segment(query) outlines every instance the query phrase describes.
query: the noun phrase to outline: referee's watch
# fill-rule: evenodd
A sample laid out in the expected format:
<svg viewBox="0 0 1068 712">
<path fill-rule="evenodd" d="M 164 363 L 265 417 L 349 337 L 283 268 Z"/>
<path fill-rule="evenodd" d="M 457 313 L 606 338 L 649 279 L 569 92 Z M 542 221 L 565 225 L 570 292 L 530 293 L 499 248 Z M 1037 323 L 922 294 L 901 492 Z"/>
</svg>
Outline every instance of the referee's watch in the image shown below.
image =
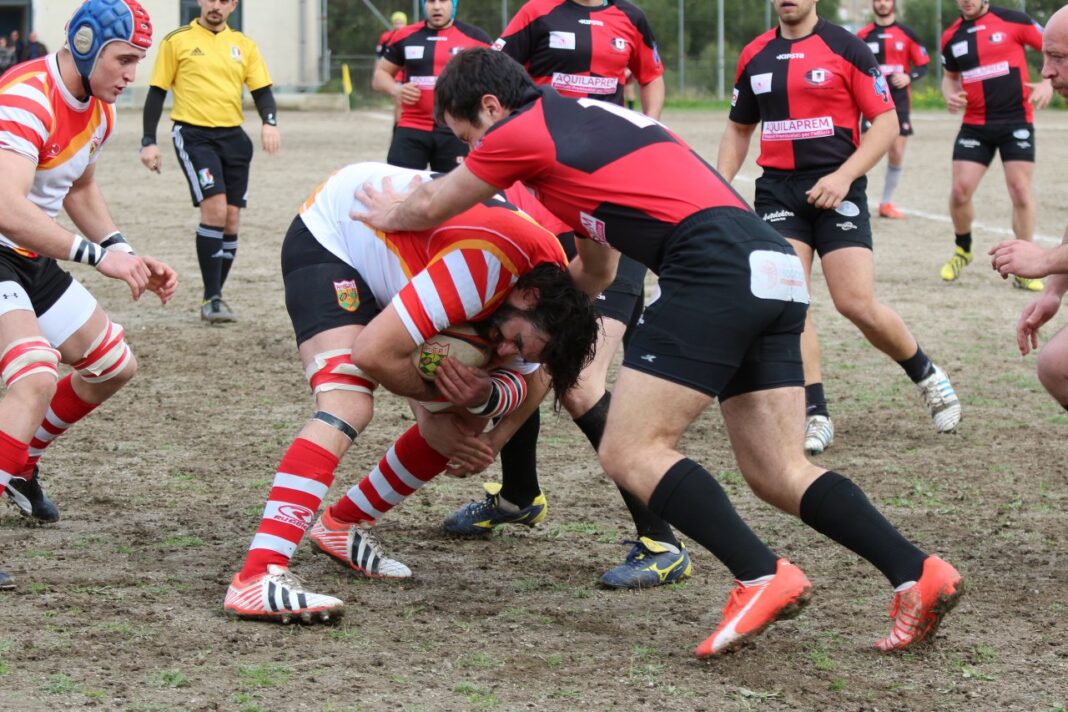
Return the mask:
<svg viewBox="0 0 1068 712">
<path fill-rule="evenodd" d="M 156 138 L 148 136 L 144 136 L 141 140 L 141 146 L 142 148 L 150 146 L 156 145 Z"/>
</svg>

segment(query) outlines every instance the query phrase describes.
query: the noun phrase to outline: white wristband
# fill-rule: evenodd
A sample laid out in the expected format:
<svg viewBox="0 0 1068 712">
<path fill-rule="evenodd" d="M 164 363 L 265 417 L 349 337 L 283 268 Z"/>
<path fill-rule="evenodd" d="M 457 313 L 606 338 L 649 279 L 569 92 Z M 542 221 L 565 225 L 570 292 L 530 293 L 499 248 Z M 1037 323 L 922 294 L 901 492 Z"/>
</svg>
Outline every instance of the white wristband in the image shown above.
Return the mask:
<svg viewBox="0 0 1068 712">
<path fill-rule="evenodd" d="M 125 238 L 121 231 L 114 231 L 106 236 L 100 243 L 100 246 L 106 250 L 110 251 L 112 250 L 124 252 L 128 254 L 135 254 L 132 247 Z"/>
<path fill-rule="evenodd" d="M 99 245 L 90 241 L 76 234 L 70 249 L 69 259 L 73 261 L 96 267 L 105 256 L 105 250 Z"/>
</svg>

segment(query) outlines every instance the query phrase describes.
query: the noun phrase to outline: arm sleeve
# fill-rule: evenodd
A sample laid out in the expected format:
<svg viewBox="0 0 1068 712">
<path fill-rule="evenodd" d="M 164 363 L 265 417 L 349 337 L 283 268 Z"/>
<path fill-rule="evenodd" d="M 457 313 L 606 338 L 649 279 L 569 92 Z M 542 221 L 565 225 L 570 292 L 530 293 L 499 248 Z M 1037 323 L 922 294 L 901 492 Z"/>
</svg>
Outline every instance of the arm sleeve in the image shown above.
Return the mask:
<svg viewBox="0 0 1068 712">
<path fill-rule="evenodd" d="M 155 143 L 158 124 L 162 113 L 164 102 L 167 91 L 155 85 L 149 87 L 143 111 L 143 137 L 152 139 Z"/>
<path fill-rule="evenodd" d="M 916 81 L 926 75 L 928 70 L 928 64 L 924 64 L 922 65 L 914 66 L 909 73 L 909 75 L 912 81 Z"/>
<path fill-rule="evenodd" d="M 643 13 L 635 24 L 638 32 L 628 66 L 640 85 L 645 85 L 664 74 L 664 68 L 659 55 L 653 33 L 646 17 Z"/>
<path fill-rule="evenodd" d="M 246 67 L 245 83 L 251 93 L 259 89 L 270 86 L 272 82 L 264 62 L 257 46 L 249 40 L 247 50 L 248 61 Z"/>
<path fill-rule="evenodd" d="M 536 27 L 536 18 L 532 17 L 526 3 L 516 14 L 504 29 L 500 36 L 493 44 L 493 48 L 503 52 L 525 66 L 529 63 L 536 43 L 535 31 Z"/>
<path fill-rule="evenodd" d="M 390 38 L 382 49 L 381 58 L 399 67 L 403 67 L 405 63 L 404 38 L 398 38 L 395 32 Z"/>
<path fill-rule="evenodd" d="M 941 45 L 941 56 L 943 65 L 945 70 L 954 73 L 960 73 L 960 68 L 958 63 L 953 55 L 951 41 L 953 36 L 948 31 L 942 36 Z"/>
<path fill-rule="evenodd" d="M 760 108 L 752 84 L 747 65 L 739 63 L 735 86 L 732 93 L 731 104 L 729 119 L 739 124 L 752 125 L 760 122 Z"/>
<path fill-rule="evenodd" d="M 157 87 L 165 91 L 169 90 L 173 84 L 177 68 L 177 62 L 175 56 L 173 43 L 165 38 L 160 45 L 159 49 L 149 82 L 151 86 Z"/>
<path fill-rule="evenodd" d="M 1041 52 L 1042 48 L 1043 28 L 1036 22 L 1033 21 L 1026 26 L 1022 34 L 1022 38 L 1025 44 L 1037 51 Z"/>
<path fill-rule="evenodd" d="M 264 124 L 273 126 L 277 126 L 277 105 L 271 89 L 271 85 L 254 90 L 250 91 L 257 110 Z"/>
<path fill-rule="evenodd" d="M 863 42 L 858 39 L 845 47 L 843 58 L 850 70 L 847 76 L 853 98 L 864 117 L 869 121 L 880 114 L 895 108 L 887 82 L 870 48 Z"/>
</svg>

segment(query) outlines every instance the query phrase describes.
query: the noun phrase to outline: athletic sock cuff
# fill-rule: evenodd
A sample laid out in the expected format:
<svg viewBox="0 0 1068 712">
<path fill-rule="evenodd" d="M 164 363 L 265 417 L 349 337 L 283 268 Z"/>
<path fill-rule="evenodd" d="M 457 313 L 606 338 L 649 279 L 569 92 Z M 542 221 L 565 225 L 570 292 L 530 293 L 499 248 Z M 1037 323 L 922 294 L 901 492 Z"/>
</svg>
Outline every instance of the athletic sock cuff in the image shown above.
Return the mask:
<svg viewBox="0 0 1068 712">
<path fill-rule="evenodd" d="M 701 472 L 702 468 L 698 463 L 687 458 L 683 458 L 668 469 L 651 494 L 649 502 L 648 509 L 659 516 L 663 515 L 664 508 L 677 488 L 689 477 L 696 472 Z"/>
<path fill-rule="evenodd" d="M 844 484 L 852 484 L 850 479 L 832 471 L 826 471 L 809 486 L 802 496 L 800 506 L 800 517 L 805 524 L 819 531 L 818 521 L 821 508 L 826 497 L 837 487 Z"/>
</svg>

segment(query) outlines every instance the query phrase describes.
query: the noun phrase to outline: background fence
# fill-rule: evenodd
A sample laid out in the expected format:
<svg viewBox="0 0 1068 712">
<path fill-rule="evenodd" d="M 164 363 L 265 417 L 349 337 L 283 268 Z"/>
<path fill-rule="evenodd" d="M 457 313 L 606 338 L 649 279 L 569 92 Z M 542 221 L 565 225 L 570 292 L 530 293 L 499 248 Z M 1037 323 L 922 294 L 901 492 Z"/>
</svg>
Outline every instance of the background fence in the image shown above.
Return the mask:
<svg viewBox="0 0 1068 712">
<path fill-rule="evenodd" d="M 638 0 L 634 3 L 643 9 L 651 23 L 664 65 L 669 100 L 711 99 L 730 94 L 739 53 L 745 44 L 772 25 L 775 19 L 770 0 Z M 388 15 L 397 10 L 407 11 L 410 23 L 419 20 L 419 0 L 328 0 L 328 38 L 331 51 L 329 91 L 340 87 L 340 65 L 349 64 L 354 88 L 354 104 L 380 100 L 369 88 L 374 61 L 373 50 L 380 34 L 386 29 Z M 920 93 L 936 91 L 939 75 L 938 46 L 941 33 L 958 15 L 956 0 L 897 0 L 899 19 L 917 32 L 932 57 L 932 72 L 915 87 Z M 495 38 L 520 6 L 524 0 L 458 0 L 458 19 L 482 28 Z M 855 30 L 871 20 L 871 0 L 820 0 L 817 8 L 821 15 Z M 1034 19 L 1043 24 L 1064 0 L 1003 0 L 1002 5 L 1027 12 Z M 1041 61 L 1037 52 L 1029 56 L 1036 73 Z"/>
</svg>

